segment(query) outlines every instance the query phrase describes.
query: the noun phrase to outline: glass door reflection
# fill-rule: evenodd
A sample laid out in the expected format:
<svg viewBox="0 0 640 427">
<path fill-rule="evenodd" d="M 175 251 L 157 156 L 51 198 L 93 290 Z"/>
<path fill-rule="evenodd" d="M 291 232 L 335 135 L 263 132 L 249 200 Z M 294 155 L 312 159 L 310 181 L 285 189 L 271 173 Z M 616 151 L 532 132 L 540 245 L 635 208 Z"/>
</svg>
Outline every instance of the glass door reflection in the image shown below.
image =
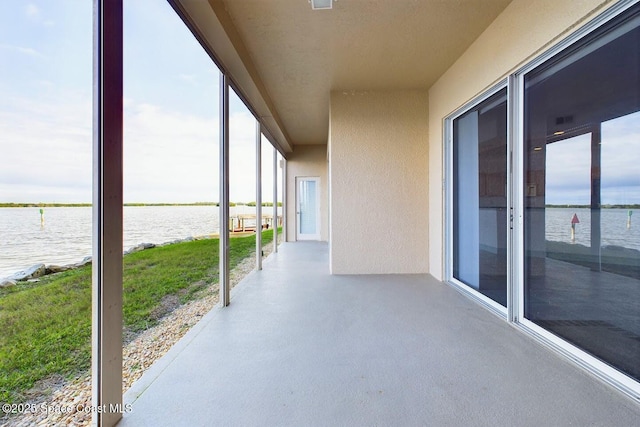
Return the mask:
<svg viewBox="0 0 640 427">
<path fill-rule="evenodd" d="M 507 91 L 503 89 L 453 121 L 453 277 L 473 289 L 504 307 L 507 303 L 507 248 L 508 226 L 507 185 Z"/>
<path fill-rule="evenodd" d="M 549 332 L 578 347 L 603 362 L 635 379 L 640 378 L 640 233 L 632 215 L 640 208 L 640 83 L 640 8 L 636 8 L 618 27 L 614 22 L 600 29 L 590 38 L 557 55 L 525 75 L 524 80 L 524 274 L 524 317 Z"/>
</svg>

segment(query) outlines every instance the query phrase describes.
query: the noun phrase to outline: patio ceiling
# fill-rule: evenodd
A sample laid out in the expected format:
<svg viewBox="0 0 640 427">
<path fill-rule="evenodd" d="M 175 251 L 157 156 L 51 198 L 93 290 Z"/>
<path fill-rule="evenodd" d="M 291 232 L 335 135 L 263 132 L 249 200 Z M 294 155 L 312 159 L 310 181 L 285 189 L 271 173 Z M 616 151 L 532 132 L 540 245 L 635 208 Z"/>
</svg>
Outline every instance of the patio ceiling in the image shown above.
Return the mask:
<svg viewBox="0 0 640 427">
<path fill-rule="evenodd" d="M 505 8 L 511 0 L 334 0 L 332 10 L 312 10 L 308 0 L 170 0 L 183 18 L 241 90 L 283 151 L 288 152 L 297 144 L 323 144 L 328 141 L 330 91 L 427 89 L 439 78 Z"/>
</svg>

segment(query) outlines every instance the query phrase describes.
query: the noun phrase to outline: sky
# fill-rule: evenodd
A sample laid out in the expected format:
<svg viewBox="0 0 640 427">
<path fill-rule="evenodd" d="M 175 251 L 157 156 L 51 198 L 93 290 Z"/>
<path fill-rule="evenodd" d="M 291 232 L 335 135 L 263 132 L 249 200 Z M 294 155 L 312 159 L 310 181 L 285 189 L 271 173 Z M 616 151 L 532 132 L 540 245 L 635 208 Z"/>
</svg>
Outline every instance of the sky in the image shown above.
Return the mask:
<svg viewBox="0 0 640 427">
<path fill-rule="evenodd" d="M 41 202 L 82 203 L 91 201 L 92 153 L 92 2 L 87 0 L 0 0 L 0 202 Z M 219 71 L 165 0 L 124 0 L 124 202 L 179 202 L 218 201 L 218 95 Z M 637 171 L 640 164 L 640 112 L 602 124 L 602 203 L 640 203 L 640 184 Z M 587 139 L 580 137 L 548 145 L 546 163 L 546 202 L 550 204 L 588 204 L 590 195 L 590 153 Z M 230 199 L 235 202 L 255 201 L 255 120 L 237 97 L 232 95 L 230 105 L 231 180 Z M 272 147 L 263 142 L 263 200 L 272 202 Z"/>
<path fill-rule="evenodd" d="M 13 0 L 0 2 L 0 202 L 35 202 L 82 203 L 91 201 L 92 151 L 92 2 L 84 0 Z M 124 0 L 124 202 L 164 202 L 185 203 L 218 200 L 218 158 L 219 142 L 218 97 L 219 71 L 165 0 Z M 255 201 L 255 119 L 238 98 L 232 93 L 230 105 L 231 182 L 230 199 L 236 202 Z M 273 148 L 263 139 L 263 200 L 271 202 Z"/>
</svg>

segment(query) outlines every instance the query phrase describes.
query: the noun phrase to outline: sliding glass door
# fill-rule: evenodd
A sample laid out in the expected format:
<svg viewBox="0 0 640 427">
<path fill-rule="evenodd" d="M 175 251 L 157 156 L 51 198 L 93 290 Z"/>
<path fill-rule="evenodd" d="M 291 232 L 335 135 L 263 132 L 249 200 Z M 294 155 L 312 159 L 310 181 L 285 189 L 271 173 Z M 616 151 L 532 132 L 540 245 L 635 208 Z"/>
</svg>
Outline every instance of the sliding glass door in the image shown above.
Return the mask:
<svg viewBox="0 0 640 427">
<path fill-rule="evenodd" d="M 566 354 L 636 397 L 640 392 L 640 2 L 632 6 L 622 5 L 607 17 L 598 18 L 559 47 L 517 71 L 507 82 L 469 103 L 447 118 L 447 280 L 471 296 L 507 315 L 508 320 Z"/>
<path fill-rule="evenodd" d="M 453 260 L 453 278 L 503 307 L 507 305 L 507 241 L 508 225 L 507 186 L 507 91 L 505 87 L 453 120 L 453 160 L 453 192 L 452 209 L 453 236 L 452 240 Z"/>
<path fill-rule="evenodd" d="M 640 14 L 636 11 L 605 25 L 583 40 L 546 61 L 524 75 L 524 277 L 524 318 L 632 377 L 640 380 L 640 224 L 634 224 L 633 215 L 640 205 Z"/>
</svg>

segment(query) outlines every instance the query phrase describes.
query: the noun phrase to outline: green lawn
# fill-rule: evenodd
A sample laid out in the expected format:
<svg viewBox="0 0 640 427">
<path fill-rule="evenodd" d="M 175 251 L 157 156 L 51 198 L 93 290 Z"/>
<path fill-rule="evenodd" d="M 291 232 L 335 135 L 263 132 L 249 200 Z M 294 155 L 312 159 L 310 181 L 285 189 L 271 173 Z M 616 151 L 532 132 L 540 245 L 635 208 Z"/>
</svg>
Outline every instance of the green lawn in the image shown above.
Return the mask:
<svg viewBox="0 0 640 427">
<path fill-rule="evenodd" d="M 91 355 L 91 265 L 77 269 L 45 277 L 38 283 L 21 283 L 14 287 L 0 290 L 0 403 L 25 403 L 25 393 L 39 380 L 55 374 L 71 377 L 89 368 Z M 125 335 L 130 336 L 156 324 L 161 317 L 180 304 L 198 297 L 205 288 L 218 282 L 218 238 L 174 244 L 133 253 L 124 257 L 123 287 L 123 304 Z M 230 267 L 234 267 L 245 258 L 255 254 L 255 236 L 230 239 Z M 263 244 L 272 242 L 273 232 L 263 231 Z"/>
</svg>

